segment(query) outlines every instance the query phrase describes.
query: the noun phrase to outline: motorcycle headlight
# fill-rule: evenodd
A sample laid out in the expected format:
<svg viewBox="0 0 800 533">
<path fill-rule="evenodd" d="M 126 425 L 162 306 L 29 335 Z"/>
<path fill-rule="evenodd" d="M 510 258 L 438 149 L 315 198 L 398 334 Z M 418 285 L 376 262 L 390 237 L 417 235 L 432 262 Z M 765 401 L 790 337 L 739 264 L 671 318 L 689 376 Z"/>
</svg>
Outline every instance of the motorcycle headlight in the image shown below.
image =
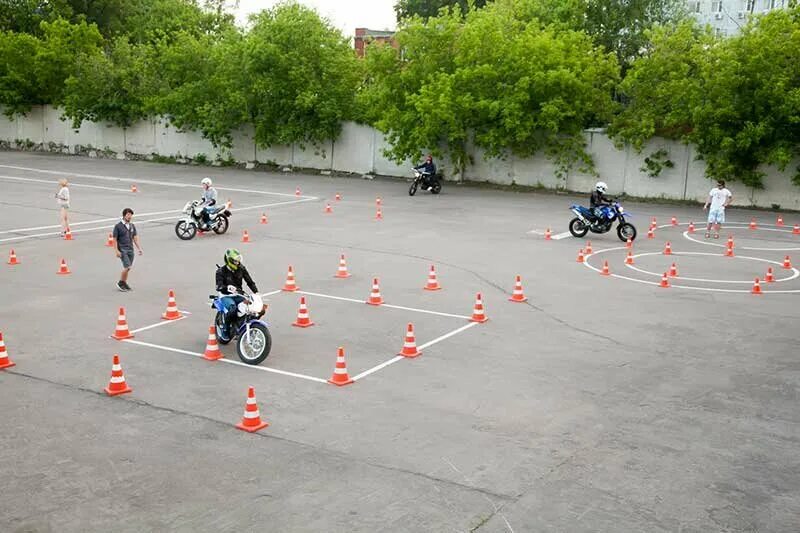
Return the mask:
<svg viewBox="0 0 800 533">
<path fill-rule="evenodd" d="M 624 209 L 621 205 L 618 210 L 620 214 L 621 213 L 624 213 Z"/>
</svg>

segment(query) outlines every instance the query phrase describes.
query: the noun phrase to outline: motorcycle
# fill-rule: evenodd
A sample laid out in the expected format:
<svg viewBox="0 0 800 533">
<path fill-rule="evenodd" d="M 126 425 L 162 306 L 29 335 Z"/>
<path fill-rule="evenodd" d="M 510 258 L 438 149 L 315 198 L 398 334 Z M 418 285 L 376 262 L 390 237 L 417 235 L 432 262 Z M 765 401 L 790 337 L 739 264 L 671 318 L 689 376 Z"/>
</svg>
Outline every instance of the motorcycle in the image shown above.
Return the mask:
<svg viewBox="0 0 800 533">
<path fill-rule="evenodd" d="M 223 295 L 209 295 L 211 308 L 217 311 L 214 322 L 216 337 L 220 344 L 226 345 L 233 340 L 237 340 L 236 346 L 239 358 L 246 364 L 257 365 L 264 361 L 270 353 L 272 341 L 267 322 L 261 319 L 265 313 L 267 308 L 260 295 L 255 294 L 241 295 L 246 299 L 237 306 L 238 311 L 230 321 L 226 321 L 225 307 L 222 301 Z"/>
<path fill-rule="evenodd" d="M 615 221 L 618 221 L 617 230 L 617 234 L 620 240 L 627 241 L 627 239 L 635 240 L 637 234 L 637 230 L 631 223 L 627 222 L 626 217 L 632 216 L 625 212 L 623 207 L 615 200 L 612 204 L 600 207 L 601 215 L 599 218 L 595 216 L 592 209 L 577 205 L 571 205 L 570 210 L 577 216 L 569 222 L 569 231 L 574 237 L 581 238 L 585 236 L 589 231 L 600 234 L 610 231 Z"/>
<path fill-rule="evenodd" d="M 182 211 L 185 216 L 175 225 L 175 232 L 178 238 L 182 240 L 190 240 L 194 238 L 198 231 L 213 231 L 218 234 L 223 234 L 229 229 L 229 218 L 231 214 L 227 203 L 221 206 L 209 208 L 209 223 L 207 227 L 203 220 L 203 212 L 204 208 L 201 200 L 187 202 Z"/>
<path fill-rule="evenodd" d="M 437 174 L 425 174 L 416 168 L 412 168 L 414 175 L 414 179 L 408 191 L 410 196 L 414 196 L 420 186 L 424 189 L 428 190 L 433 194 L 440 194 L 442 186 L 441 181 L 441 177 Z"/>
</svg>

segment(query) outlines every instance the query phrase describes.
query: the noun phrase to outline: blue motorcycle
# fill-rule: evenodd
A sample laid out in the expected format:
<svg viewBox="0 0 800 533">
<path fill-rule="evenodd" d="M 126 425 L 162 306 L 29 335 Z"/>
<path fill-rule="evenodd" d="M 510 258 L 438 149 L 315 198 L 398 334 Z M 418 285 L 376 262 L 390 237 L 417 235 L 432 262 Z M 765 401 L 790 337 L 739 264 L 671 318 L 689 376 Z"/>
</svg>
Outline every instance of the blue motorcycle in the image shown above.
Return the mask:
<svg viewBox="0 0 800 533">
<path fill-rule="evenodd" d="M 257 365 L 264 361 L 270 353 L 272 341 L 267 322 L 261 320 L 267 308 L 259 294 L 250 295 L 243 295 L 244 301 L 237 306 L 243 312 L 227 314 L 225 305 L 222 301 L 223 295 L 210 295 L 211 302 L 210 306 L 217 311 L 214 322 L 217 340 L 224 345 L 236 339 L 237 352 L 240 359 L 246 364 Z"/>
<path fill-rule="evenodd" d="M 575 238 L 583 238 L 589 231 L 600 234 L 610 231 L 616 221 L 617 223 L 617 235 L 621 241 L 634 240 L 638 234 L 636 228 L 625 219 L 631 215 L 625 212 L 623 207 L 615 200 L 612 204 L 599 207 L 599 217 L 595 214 L 593 209 L 578 205 L 571 205 L 570 210 L 577 216 L 569 222 L 569 231 Z"/>
</svg>

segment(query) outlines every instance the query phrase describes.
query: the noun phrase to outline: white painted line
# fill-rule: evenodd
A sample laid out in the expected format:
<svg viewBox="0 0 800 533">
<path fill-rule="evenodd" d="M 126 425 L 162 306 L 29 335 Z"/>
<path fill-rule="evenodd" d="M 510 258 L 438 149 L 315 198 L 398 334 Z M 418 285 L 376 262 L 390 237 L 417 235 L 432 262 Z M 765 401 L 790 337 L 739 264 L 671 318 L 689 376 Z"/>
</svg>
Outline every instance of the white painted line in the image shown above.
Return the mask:
<svg viewBox="0 0 800 533">
<path fill-rule="evenodd" d="M 678 276 L 672 280 L 705 282 L 709 283 L 752 284 L 753 280 L 736 281 L 728 280 L 707 279 Z M 770 263 L 782 268 L 782 262 L 753 257 L 736 255 L 735 258 L 751 260 Z M 668 257 L 687 255 L 699 255 L 717 257 L 725 257 L 720 254 L 707 253 L 703 252 L 680 252 Z M 792 268 L 793 273 L 790 276 L 774 280 L 777 283 L 792 280 L 800 276 L 800 272 L 797 268 Z M 646 274 L 659 277 L 663 274 L 644 270 L 633 265 L 625 264 L 625 266 L 633 270 Z M 650 252 L 633 255 L 634 259 L 640 257 L 656 255 L 664 255 L 660 252 Z"/>
<path fill-rule="evenodd" d="M 553 240 L 560 240 L 564 238 L 572 236 L 570 235 L 572 234 L 568 231 L 566 232 L 561 233 L 554 235 L 552 235 L 551 238 Z"/>
<path fill-rule="evenodd" d="M 327 384 L 327 380 L 306 375 L 257 365 L 251 365 L 238 361 L 223 358 L 214 362 L 219 362 L 241 366 L 247 368 L 303 379 L 316 382 Z M 202 358 L 203 354 L 155 344 L 129 339 L 122 341 L 148 347 Z"/>
<path fill-rule="evenodd" d="M 61 225 L 56 225 L 40 226 L 36 227 L 20 228 L 0 231 L 0 234 L 16 233 L 28 231 L 35 231 L 49 229 L 61 228 Z M 117 216 L 117 217 L 104 218 L 87 221 L 69 223 L 71 227 L 83 225 L 96 224 L 115 221 L 119 221 L 121 217 Z M 172 213 L 180 213 L 180 210 L 173 209 L 171 210 L 154 212 L 142 213 L 137 214 L 138 217 L 142 217 Z"/>
<path fill-rule="evenodd" d="M 262 298 L 265 297 L 271 296 L 282 292 L 282 290 L 280 289 L 265 293 L 259 293 L 259 294 Z"/>
<path fill-rule="evenodd" d="M 420 351 L 464 331 L 479 324 L 476 322 L 472 322 L 424 344 L 417 346 Z M 352 378 L 355 381 L 380 370 L 398 361 L 405 359 L 403 356 L 395 356 L 395 357 L 357 375 Z"/>
<path fill-rule="evenodd" d="M 389 308 L 429 314 L 454 318 L 468 319 L 472 318 L 469 316 L 459 315 L 421 309 L 394 305 L 385 303 L 377 307 L 385 307 Z M 351 302 L 355 303 L 366 304 L 365 300 L 361 300 L 343 297 L 322 294 L 305 291 L 295 291 L 300 294 Z"/>
<path fill-rule="evenodd" d="M 736 247 L 743 250 L 764 251 L 796 251 L 800 250 L 800 247 L 767 248 L 763 247 L 754 247 L 738 246 Z M 699 244 L 721 247 L 723 248 L 728 245 L 700 240 L 689 236 L 688 231 L 684 231 L 683 235 L 686 239 Z M 780 230 L 774 230 L 765 228 L 764 231 L 782 231 Z M 790 229 L 788 233 L 792 233 Z"/>
<path fill-rule="evenodd" d="M 158 327 L 172 323 L 178 322 L 186 318 L 185 316 L 181 316 L 180 318 L 172 320 L 164 320 L 160 322 L 150 325 L 136 329 L 130 331 L 133 334 Z"/>
<path fill-rule="evenodd" d="M 89 188 L 107 190 L 121 192 L 131 194 L 130 189 L 125 189 L 101 186 L 75 183 L 70 181 L 69 186 L 73 186 L 81 188 Z M 44 180 L 11 176 L 0 175 L 0 179 L 4 179 L 18 181 L 32 182 L 50 185 L 51 187 L 58 184 L 49 180 Z"/>
</svg>

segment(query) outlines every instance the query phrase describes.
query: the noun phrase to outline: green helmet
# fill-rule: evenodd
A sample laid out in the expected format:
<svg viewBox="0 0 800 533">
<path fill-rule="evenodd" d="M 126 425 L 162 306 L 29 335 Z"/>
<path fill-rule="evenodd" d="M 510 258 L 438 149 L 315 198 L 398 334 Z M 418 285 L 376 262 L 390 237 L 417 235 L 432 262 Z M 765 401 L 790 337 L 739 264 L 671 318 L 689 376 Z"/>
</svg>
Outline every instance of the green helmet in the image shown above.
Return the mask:
<svg viewBox="0 0 800 533">
<path fill-rule="evenodd" d="M 236 249 L 227 249 L 224 256 L 225 264 L 233 271 L 237 270 L 243 259 L 241 253 Z"/>
</svg>

